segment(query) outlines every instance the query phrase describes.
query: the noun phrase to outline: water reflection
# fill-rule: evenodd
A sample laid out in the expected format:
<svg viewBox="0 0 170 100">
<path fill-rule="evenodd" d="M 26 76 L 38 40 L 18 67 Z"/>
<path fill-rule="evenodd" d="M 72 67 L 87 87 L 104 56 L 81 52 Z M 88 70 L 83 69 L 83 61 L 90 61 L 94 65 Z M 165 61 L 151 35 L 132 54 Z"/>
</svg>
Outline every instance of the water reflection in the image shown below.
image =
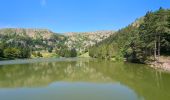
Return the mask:
<svg viewBox="0 0 170 100">
<path fill-rule="evenodd" d="M 80 60 L 76 61 L 58 62 L 48 63 L 50 62 L 38 63 L 25 64 L 11 65 L 4 65 L 0 67 L 0 87 L 27 87 L 42 86 L 47 85 L 53 82 L 58 81 L 67 81 L 74 82 L 78 81 L 91 82 L 114 82 L 112 81 L 114 80 L 107 76 L 105 76 L 100 72 L 96 71 L 96 69 L 90 66 L 89 60 Z"/>
<path fill-rule="evenodd" d="M 67 93 L 72 96 L 79 92 L 79 95 L 87 94 L 86 96 L 90 97 L 90 94 L 93 94 L 92 100 L 106 100 L 99 96 L 103 94 L 104 98 L 108 97 L 108 100 L 112 100 L 116 98 L 121 98 L 118 100 L 148 100 L 169 100 L 170 96 L 170 74 L 154 70 L 150 68 L 143 65 L 134 64 L 126 63 L 117 63 L 106 61 L 97 60 L 91 59 L 80 59 L 76 60 L 65 61 L 55 62 L 31 63 L 27 64 L 3 65 L 0 66 L 0 87 L 1 87 L 0 91 L 7 88 L 10 89 L 15 88 L 15 93 L 21 93 L 23 87 L 33 89 L 38 88 L 42 89 L 42 91 L 46 92 L 50 90 L 51 92 L 47 93 L 43 93 L 48 95 L 52 92 L 51 88 L 55 94 L 57 92 L 54 97 L 60 97 L 63 99 L 64 97 L 58 95 L 62 95 L 62 91 L 66 92 L 69 91 L 71 92 Z M 89 93 L 93 92 L 103 91 L 107 93 Z M 67 94 L 67 96 L 65 100 L 66 100 L 70 97 Z M 79 96 L 85 98 L 81 98 L 81 100 L 86 98 L 83 96 Z M 18 92 L 16 89 L 22 89 Z M 87 87 L 87 90 L 82 90 Z M 67 88 L 63 88 L 63 86 L 66 87 Z M 7 92 L 14 91 L 11 90 Z M 113 96 L 115 94 L 118 96 Z M 123 99 L 123 97 L 127 97 L 125 98 Z M 74 100 L 74 98 L 70 100 Z"/>
</svg>

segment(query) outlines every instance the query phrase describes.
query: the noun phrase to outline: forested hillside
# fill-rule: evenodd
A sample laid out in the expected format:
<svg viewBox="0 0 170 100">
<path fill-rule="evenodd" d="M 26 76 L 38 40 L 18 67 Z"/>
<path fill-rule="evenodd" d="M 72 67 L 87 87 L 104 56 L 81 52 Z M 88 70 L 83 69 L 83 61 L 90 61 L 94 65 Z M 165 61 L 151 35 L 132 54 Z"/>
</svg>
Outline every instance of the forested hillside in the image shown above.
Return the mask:
<svg viewBox="0 0 170 100">
<path fill-rule="evenodd" d="M 162 55 L 169 55 L 170 53 L 170 10 L 161 8 L 159 10 L 154 12 L 150 11 L 143 17 L 139 19 L 138 19 L 133 23 L 122 29 L 121 29 L 110 37 L 94 46 L 90 48 L 89 53 L 91 57 L 100 58 L 110 59 L 114 58 L 119 60 L 122 59 L 122 61 L 125 57 L 126 59 L 133 62 L 137 62 L 146 63 L 147 61 L 154 60 L 158 61 L 161 54 Z"/>
<path fill-rule="evenodd" d="M 59 48 L 61 44 L 62 45 L 63 45 L 66 38 L 65 36 L 54 33 L 48 30 L 40 29 L 19 29 L 10 28 L 6 29 L 0 29 L 0 56 L 1 60 L 3 58 L 11 59 L 16 58 L 30 58 L 31 54 L 33 54 L 41 57 L 42 56 L 39 51 L 47 51 L 51 52 L 54 50 Z"/>
</svg>

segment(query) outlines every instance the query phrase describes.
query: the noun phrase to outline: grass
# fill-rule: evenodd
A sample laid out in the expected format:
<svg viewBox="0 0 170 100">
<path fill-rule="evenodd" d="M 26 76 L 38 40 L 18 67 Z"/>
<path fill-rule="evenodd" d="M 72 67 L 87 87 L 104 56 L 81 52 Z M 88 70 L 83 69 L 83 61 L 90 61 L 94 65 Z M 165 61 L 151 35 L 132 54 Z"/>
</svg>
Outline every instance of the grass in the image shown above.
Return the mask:
<svg viewBox="0 0 170 100">
<path fill-rule="evenodd" d="M 78 57 L 83 57 L 87 58 L 90 57 L 89 54 L 89 52 L 87 52 L 83 54 Z"/>
<path fill-rule="evenodd" d="M 41 53 L 43 57 L 41 58 L 58 58 L 60 56 L 55 53 L 43 52 L 39 52 Z M 38 58 L 36 57 L 35 57 L 32 55 L 31 54 L 31 58 Z"/>
<path fill-rule="evenodd" d="M 52 58 L 57 57 L 57 54 L 55 53 L 43 52 L 42 53 L 43 58 Z"/>
</svg>

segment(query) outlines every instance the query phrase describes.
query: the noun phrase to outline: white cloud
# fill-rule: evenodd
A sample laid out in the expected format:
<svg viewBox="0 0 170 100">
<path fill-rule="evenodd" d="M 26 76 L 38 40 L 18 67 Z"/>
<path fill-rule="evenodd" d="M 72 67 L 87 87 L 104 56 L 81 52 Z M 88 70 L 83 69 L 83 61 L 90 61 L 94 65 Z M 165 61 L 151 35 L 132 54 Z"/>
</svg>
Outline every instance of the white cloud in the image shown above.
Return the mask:
<svg viewBox="0 0 170 100">
<path fill-rule="evenodd" d="M 41 2 L 40 2 L 42 7 L 46 6 L 47 5 L 47 1 L 45 0 L 41 0 Z"/>
</svg>

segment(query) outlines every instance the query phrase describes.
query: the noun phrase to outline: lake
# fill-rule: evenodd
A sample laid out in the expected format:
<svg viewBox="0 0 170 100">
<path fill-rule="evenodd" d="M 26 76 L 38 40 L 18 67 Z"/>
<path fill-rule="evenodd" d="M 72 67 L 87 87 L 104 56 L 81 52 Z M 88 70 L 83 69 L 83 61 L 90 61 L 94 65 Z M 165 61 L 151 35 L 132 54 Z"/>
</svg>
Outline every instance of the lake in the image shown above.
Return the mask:
<svg viewBox="0 0 170 100">
<path fill-rule="evenodd" d="M 0 100 L 170 100 L 170 73 L 161 71 L 162 70 L 156 70 L 149 67 L 145 65 L 139 64 L 134 64 L 123 62 L 114 62 L 96 59 L 82 58 L 72 58 L 68 59 L 62 58 L 60 59 L 40 59 L 24 60 L 2 61 L 0 63 Z"/>
</svg>

